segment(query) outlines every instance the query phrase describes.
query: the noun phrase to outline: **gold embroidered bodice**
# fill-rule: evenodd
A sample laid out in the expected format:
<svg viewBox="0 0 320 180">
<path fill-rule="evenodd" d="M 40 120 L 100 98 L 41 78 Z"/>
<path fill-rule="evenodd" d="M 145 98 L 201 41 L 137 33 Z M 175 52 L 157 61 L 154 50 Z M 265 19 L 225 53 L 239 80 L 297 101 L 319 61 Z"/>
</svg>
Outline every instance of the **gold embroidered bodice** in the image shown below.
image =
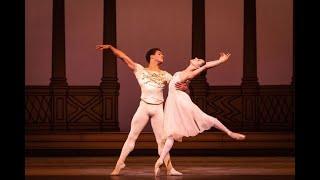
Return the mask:
<svg viewBox="0 0 320 180">
<path fill-rule="evenodd" d="M 159 72 L 147 70 L 147 69 L 142 67 L 140 64 L 136 64 L 136 66 L 134 72 L 139 84 L 141 88 L 141 99 L 146 102 L 152 104 L 159 104 L 163 102 L 164 101 L 163 96 L 163 90 L 165 86 L 169 83 L 172 77 L 169 73 L 165 71 L 161 71 Z"/>
</svg>

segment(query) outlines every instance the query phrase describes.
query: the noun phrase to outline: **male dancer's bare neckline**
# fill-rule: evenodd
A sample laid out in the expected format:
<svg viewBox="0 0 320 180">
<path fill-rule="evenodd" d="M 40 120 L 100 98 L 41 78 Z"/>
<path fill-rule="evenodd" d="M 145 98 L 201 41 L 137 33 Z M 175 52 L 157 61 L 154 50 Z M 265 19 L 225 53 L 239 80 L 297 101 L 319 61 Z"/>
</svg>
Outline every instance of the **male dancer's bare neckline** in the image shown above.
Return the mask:
<svg viewBox="0 0 320 180">
<path fill-rule="evenodd" d="M 152 72 L 154 72 L 161 73 L 162 71 L 160 68 L 160 64 L 156 62 L 152 61 L 152 63 L 151 61 L 149 65 L 148 63 L 148 67 L 145 67 L 145 70 Z"/>
</svg>

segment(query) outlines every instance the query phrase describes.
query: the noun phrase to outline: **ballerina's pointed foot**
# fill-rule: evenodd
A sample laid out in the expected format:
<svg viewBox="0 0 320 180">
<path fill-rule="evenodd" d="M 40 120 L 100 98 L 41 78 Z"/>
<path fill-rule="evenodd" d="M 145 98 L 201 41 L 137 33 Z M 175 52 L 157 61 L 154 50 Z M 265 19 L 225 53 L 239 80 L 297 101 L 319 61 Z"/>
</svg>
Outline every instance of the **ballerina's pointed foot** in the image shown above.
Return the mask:
<svg viewBox="0 0 320 180">
<path fill-rule="evenodd" d="M 228 135 L 232 138 L 238 140 L 243 140 L 247 137 L 245 135 L 238 133 L 232 132 Z"/>
<path fill-rule="evenodd" d="M 182 176 L 183 174 L 182 173 L 178 171 L 173 168 L 171 168 L 168 172 L 167 170 L 167 175 L 172 176 Z"/>
<path fill-rule="evenodd" d="M 163 161 L 162 161 L 159 159 L 158 159 L 155 165 L 154 170 L 155 176 L 159 176 L 160 174 L 160 167 L 163 163 Z"/>
<path fill-rule="evenodd" d="M 111 173 L 110 175 L 114 176 L 119 175 L 119 174 L 122 168 L 123 169 L 125 166 L 125 164 L 123 163 L 119 164 L 117 164 L 115 168 Z"/>
</svg>

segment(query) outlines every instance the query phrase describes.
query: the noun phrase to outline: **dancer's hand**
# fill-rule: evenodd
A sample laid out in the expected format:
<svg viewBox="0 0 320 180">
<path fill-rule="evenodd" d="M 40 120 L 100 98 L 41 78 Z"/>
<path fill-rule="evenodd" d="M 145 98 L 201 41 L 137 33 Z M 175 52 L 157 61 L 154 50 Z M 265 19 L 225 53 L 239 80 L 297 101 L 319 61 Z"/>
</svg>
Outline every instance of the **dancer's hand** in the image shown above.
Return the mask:
<svg viewBox="0 0 320 180">
<path fill-rule="evenodd" d="M 231 54 L 229 53 L 226 54 L 221 52 L 222 53 L 218 53 L 220 54 L 219 60 L 223 62 L 226 62 L 229 58 Z"/>
<path fill-rule="evenodd" d="M 204 66 L 206 69 L 209 69 L 219 65 L 227 61 L 231 55 L 230 53 L 221 53 L 223 52 L 219 53 L 220 55 L 219 59 L 217 60 L 209 61 L 208 60 Z"/>
<path fill-rule="evenodd" d="M 176 89 L 182 91 L 186 91 L 190 88 L 188 88 L 189 84 L 189 82 L 182 82 L 184 83 L 180 82 L 177 82 L 175 85 Z"/>
<path fill-rule="evenodd" d="M 120 50 L 112 46 L 112 45 L 107 44 L 105 45 L 96 45 L 96 49 L 99 50 L 110 49 L 111 52 L 117 57 L 124 61 L 128 66 L 131 70 L 134 70 L 136 66 L 136 63 L 129 57 L 123 52 Z"/>
<path fill-rule="evenodd" d="M 111 45 L 96 45 L 96 49 L 99 50 L 107 49 L 111 47 Z"/>
</svg>

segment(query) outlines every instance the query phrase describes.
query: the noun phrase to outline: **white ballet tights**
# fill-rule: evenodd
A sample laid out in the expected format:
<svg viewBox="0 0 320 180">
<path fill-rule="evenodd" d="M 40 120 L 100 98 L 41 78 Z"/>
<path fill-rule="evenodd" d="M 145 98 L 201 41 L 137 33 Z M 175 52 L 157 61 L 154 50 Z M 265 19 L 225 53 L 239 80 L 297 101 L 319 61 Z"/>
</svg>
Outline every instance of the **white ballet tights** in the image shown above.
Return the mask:
<svg viewBox="0 0 320 180">
<path fill-rule="evenodd" d="M 119 158 L 117 162 L 116 168 L 113 173 L 114 174 L 118 174 L 120 170 L 124 167 L 124 163 L 126 159 L 130 152 L 134 150 L 136 140 L 143 129 L 146 125 L 149 120 L 150 117 L 151 121 L 151 125 L 158 145 L 158 154 L 160 155 L 164 146 L 165 140 L 164 142 L 163 135 L 164 131 L 163 130 L 163 104 L 155 105 L 148 104 L 140 100 L 140 104 L 131 122 L 131 128 L 128 136 L 122 148 L 122 150 Z M 170 160 L 170 156 L 168 152 L 167 154 L 168 155 L 163 157 L 164 161 L 167 168 L 167 170 L 171 170 L 173 168 Z M 123 166 L 117 170 L 117 166 Z"/>
<path fill-rule="evenodd" d="M 164 161 L 164 157 L 168 154 L 172 147 L 174 143 L 174 141 L 173 136 L 172 138 L 171 136 L 167 138 L 163 149 L 160 155 L 160 159 L 159 157 L 158 161 L 162 162 Z"/>
</svg>

